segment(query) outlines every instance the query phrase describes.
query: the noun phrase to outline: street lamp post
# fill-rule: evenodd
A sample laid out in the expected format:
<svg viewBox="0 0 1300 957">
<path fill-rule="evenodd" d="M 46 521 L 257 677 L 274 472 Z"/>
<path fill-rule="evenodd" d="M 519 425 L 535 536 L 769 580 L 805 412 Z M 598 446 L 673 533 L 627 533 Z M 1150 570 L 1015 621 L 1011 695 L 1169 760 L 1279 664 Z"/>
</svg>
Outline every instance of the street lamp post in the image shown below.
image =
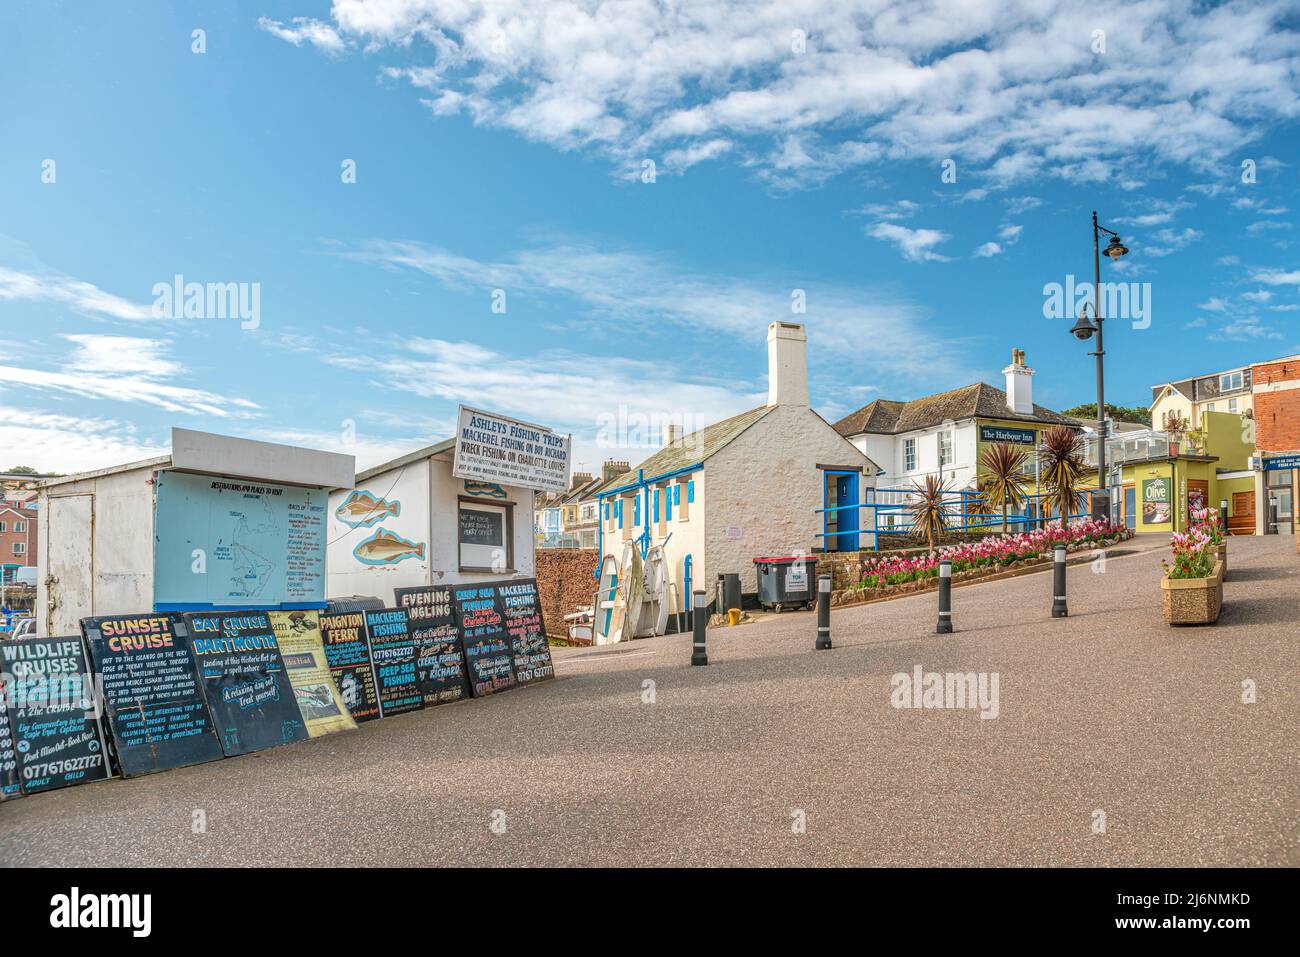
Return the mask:
<svg viewBox="0 0 1300 957">
<path fill-rule="evenodd" d="M 1099 225 L 1095 209 L 1092 214 L 1094 264 L 1094 294 L 1093 311 L 1095 325 L 1088 318 L 1085 304 L 1076 323 L 1070 331 L 1081 341 L 1086 341 L 1095 333 L 1097 339 L 1096 352 L 1090 353 L 1096 357 L 1098 440 L 1097 468 L 1100 503 L 1094 499 L 1093 516 L 1104 509 L 1109 518 L 1109 489 L 1106 468 L 1106 449 L 1105 444 L 1107 436 L 1104 394 L 1104 363 L 1103 326 L 1104 318 L 1100 309 L 1100 233 L 1107 233 L 1111 238 L 1103 253 L 1114 262 L 1129 252 L 1128 248 L 1123 245 L 1118 234 Z"/>
</svg>

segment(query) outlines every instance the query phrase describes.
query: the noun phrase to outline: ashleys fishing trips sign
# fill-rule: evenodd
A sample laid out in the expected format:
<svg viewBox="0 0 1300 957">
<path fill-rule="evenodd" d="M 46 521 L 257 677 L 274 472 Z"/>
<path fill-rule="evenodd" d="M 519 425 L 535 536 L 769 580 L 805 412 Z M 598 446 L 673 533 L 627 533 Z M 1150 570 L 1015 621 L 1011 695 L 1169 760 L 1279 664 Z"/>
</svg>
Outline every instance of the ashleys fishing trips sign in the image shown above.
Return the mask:
<svg viewBox="0 0 1300 957">
<path fill-rule="evenodd" d="M 547 491 L 564 491 L 569 485 L 570 437 L 559 435 L 546 428 L 483 411 L 460 406 L 454 456 L 453 475 L 462 479 L 497 483 Z"/>
</svg>

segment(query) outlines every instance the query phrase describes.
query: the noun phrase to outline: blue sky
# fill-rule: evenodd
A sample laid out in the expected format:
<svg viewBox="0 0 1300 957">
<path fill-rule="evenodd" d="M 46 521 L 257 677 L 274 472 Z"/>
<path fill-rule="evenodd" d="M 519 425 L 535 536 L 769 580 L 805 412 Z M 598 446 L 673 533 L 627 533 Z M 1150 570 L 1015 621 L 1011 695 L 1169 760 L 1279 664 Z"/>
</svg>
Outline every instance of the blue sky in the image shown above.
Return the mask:
<svg viewBox="0 0 1300 957">
<path fill-rule="evenodd" d="M 832 421 L 875 397 L 909 398 L 982 380 L 997 384 L 1013 346 L 1027 350 L 1039 403 L 1059 408 L 1096 398 L 1091 361 L 1062 321 L 1044 317 L 1044 285 L 1091 278 L 1090 210 L 1122 234 L 1132 253 L 1103 277 L 1149 289 L 1150 322 L 1108 322 L 1107 399 L 1146 405 L 1153 382 L 1300 351 L 1300 259 L 1295 236 L 1300 102 L 1300 17 L 1295 4 L 829 3 L 696 2 L 684 5 L 366 0 L 103 5 L 15 2 L 0 10 L 0 461 L 71 472 L 165 452 L 172 425 L 355 452 L 362 467 L 450 435 L 457 401 L 573 432 L 580 466 L 617 454 L 638 461 L 654 435 L 617 428 L 680 419 L 693 428 L 765 401 L 767 323 L 791 318 L 808 324 L 813 405 Z M 257 283 L 258 319 L 156 317 L 156 283 Z M 802 290 L 807 312 L 792 314 L 794 290 Z"/>
</svg>

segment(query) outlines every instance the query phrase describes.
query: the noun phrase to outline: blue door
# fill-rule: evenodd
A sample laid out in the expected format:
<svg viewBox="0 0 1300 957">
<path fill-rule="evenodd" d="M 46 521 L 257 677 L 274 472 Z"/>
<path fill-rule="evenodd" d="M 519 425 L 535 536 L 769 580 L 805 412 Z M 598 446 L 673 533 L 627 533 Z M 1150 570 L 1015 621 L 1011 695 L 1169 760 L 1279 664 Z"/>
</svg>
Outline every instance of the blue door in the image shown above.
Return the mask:
<svg viewBox="0 0 1300 957">
<path fill-rule="evenodd" d="M 837 551 L 858 551 L 859 509 L 845 506 L 855 506 L 859 504 L 859 473 L 844 473 L 836 476 L 836 506 L 842 510 L 836 512 L 838 520 Z"/>
</svg>

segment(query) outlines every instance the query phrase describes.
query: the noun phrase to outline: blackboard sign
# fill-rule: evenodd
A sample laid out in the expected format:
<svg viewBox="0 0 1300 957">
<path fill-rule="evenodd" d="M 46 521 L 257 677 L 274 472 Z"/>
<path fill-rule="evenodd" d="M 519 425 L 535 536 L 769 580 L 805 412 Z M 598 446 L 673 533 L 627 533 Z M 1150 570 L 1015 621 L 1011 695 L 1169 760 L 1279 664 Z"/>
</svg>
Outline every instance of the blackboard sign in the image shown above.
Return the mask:
<svg viewBox="0 0 1300 957">
<path fill-rule="evenodd" d="M 463 650 L 452 607 L 450 586 L 418 586 L 395 589 L 395 600 L 408 612 L 412 639 L 416 647 L 418 679 L 426 707 L 455 701 L 469 696 L 469 687 L 466 675 Z"/>
<path fill-rule="evenodd" d="M 285 671 L 273 629 L 266 611 L 185 613 L 184 617 L 208 706 L 226 755 L 244 754 L 309 737 Z"/>
<path fill-rule="evenodd" d="M 553 677 L 554 669 L 545 630 L 535 579 L 520 579 L 496 585 L 504 613 L 507 633 L 510 634 L 516 683 L 523 685 Z"/>
<path fill-rule="evenodd" d="M 9 716 L 22 791 L 31 794 L 109 777 L 105 745 L 97 718 L 95 693 L 79 636 L 6 641 L 0 641 L 0 670 L 10 676 Z"/>
<path fill-rule="evenodd" d="M 461 635 L 472 695 L 478 697 L 515 687 L 515 682 L 511 641 L 505 626 L 505 616 L 494 584 L 472 584 L 452 587 L 454 612 Z"/>
<path fill-rule="evenodd" d="M 365 618 L 362 611 L 333 614 L 321 614 L 320 619 L 321 637 L 330 671 L 344 703 L 356 723 L 380 718 L 379 701 L 366 633 Z"/>
<path fill-rule="evenodd" d="M 224 756 L 204 699 L 184 623 L 164 612 L 82 619 L 81 628 L 93 668 L 100 676 L 105 726 L 124 778 L 218 759 Z"/>
<path fill-rule="evenodd" d="M 364 611 L 369 641 L 370 653 L 376 679 L 381 715 L 385 717 L 422 709 L 424 702 L 418 679 L 416 648 L 410 634 L 409 618 L 404 608 Z"/>
<path fill-rule="evenodd" d="M 0 671 L 0 802 L 22 796 L 14 740 L 9 719 L 7 703 L 9 699 L 9 683 L 6 675 Z"/>
<path fill-rule="evenodd" d="M 275 610 L 268 613 L 295 698 L 310 736 L 315 737 L 346 730 L 355 730 L 357 726 L 343 702 L 329 669 L 322 642 L 318 610 Z"/>
<path fill-rule="evenodd" d="M 504 544 L 504 511 L 479 511 L 463 505 L 459 511 L 459 541 L 464 544 L 500 547 Z"/>
</svg>

